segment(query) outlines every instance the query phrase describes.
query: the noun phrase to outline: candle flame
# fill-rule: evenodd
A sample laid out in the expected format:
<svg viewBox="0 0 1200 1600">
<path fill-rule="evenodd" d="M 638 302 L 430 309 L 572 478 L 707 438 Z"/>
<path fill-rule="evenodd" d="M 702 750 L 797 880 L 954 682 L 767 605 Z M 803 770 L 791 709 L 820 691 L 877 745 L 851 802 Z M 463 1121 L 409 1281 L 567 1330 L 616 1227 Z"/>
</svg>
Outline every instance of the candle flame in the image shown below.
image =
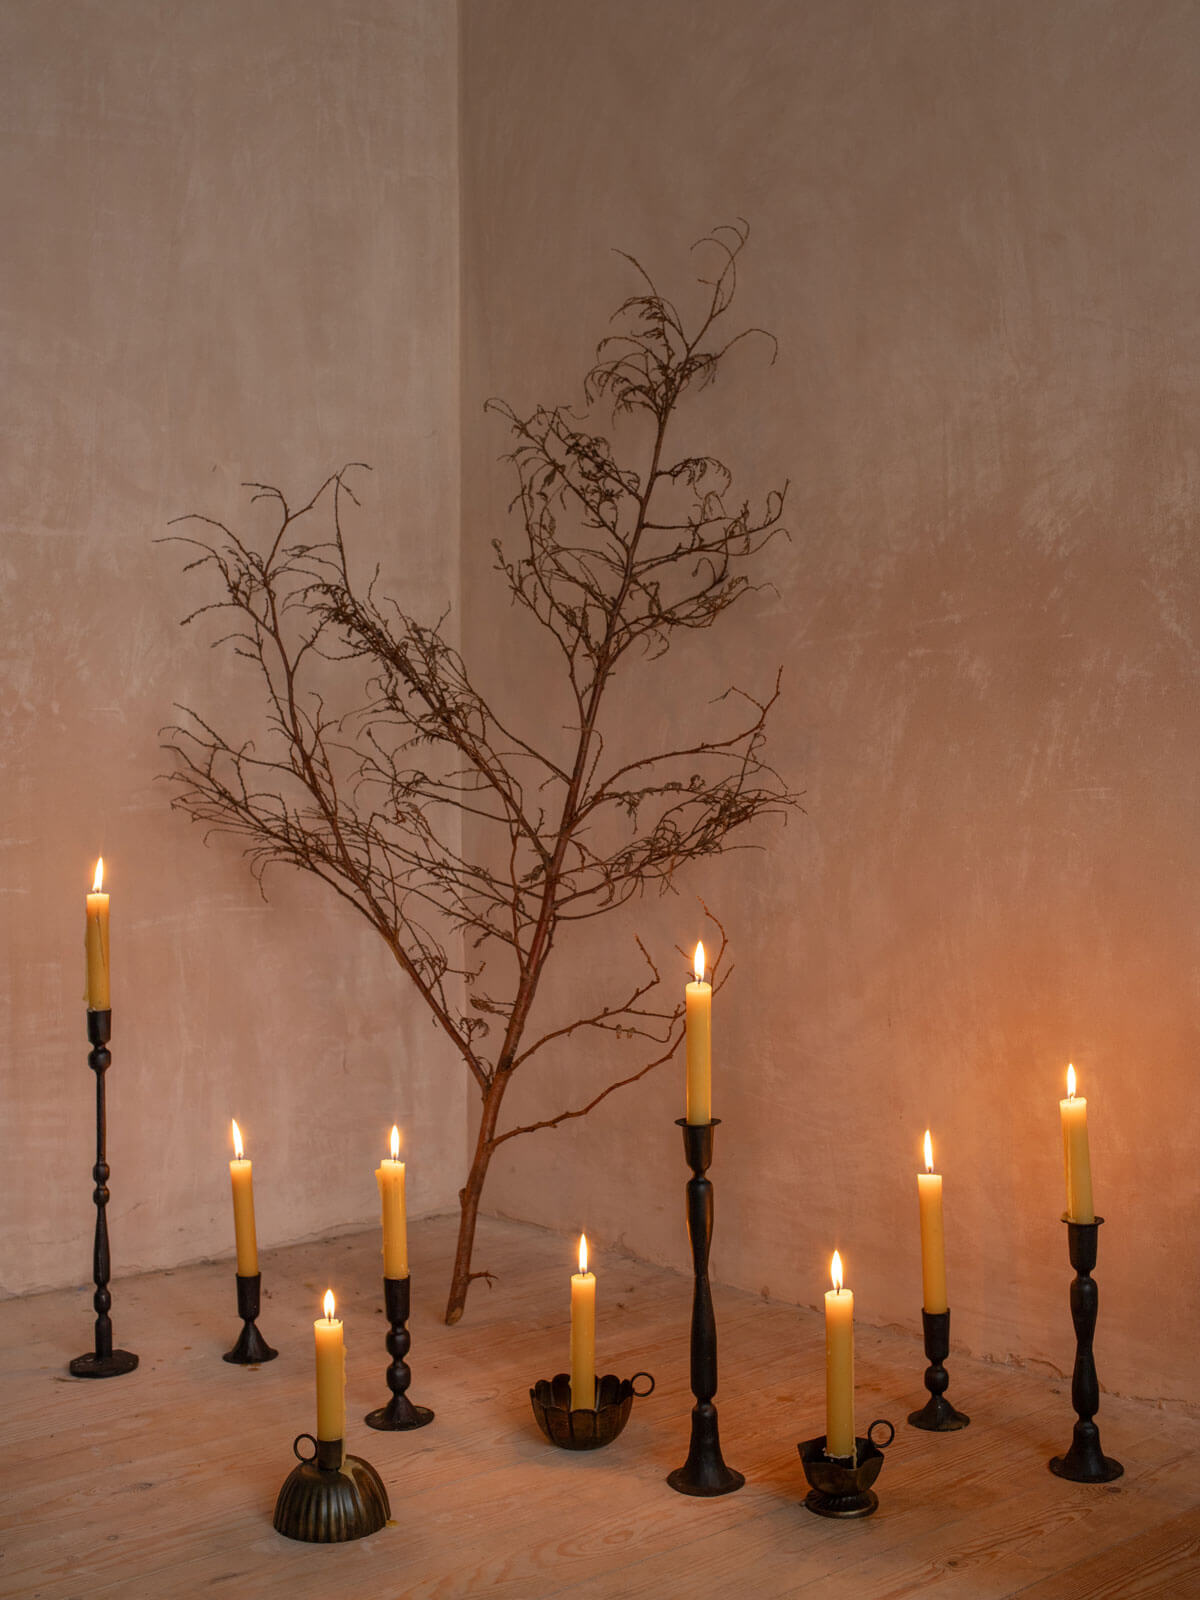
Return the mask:
<svg viewBox="0 0 1200 1600">
<path fill-rule="evenodd" d="M 702 942 L 698 942 L 694 953 L 693 968 L 695 980 L 700 983 L 704 980 L 706 967 L 706 959 L 704 947 Z"/>
<path fill-rule="evenodd" d="M 103 856 L 98 858 L 95 870 L 92 889 L 92 893 L 98 893 L 102 891 L 103 875 Z"/>
<path fill-rule="evenodd" d="M 400 1137 L 397 1125 L 393 1125 L 390 1138 L 390 1147 L 391 1159 L 394 1161 L 399 1159 Z"/>
<path fill-rule="evenodd" d="M 924 1155 L 925 1165 L 927 1173 L 932 1173 L 934 1170 L 932 1148 L 931 1135 L 930 1130 L 927 1129 L 924 1136 Z"/>
<path fill-rule="evenodd" d="M 578 1257 L 579 1265 L 579 1273 L 582 1275 L 587 1273 L 588 1268 L 587 1264 L 588 1258 L 586 1235 L 581 1233 L 580 1238 Z"/>
<path fill-rule="evenodd" d="M 843 1270 L 840 1254 L 836 1249 L 833 1254 L 831 1265 L 831 1277 L 835 1292 L 840 1293 L 843 1287 Z"/>
<path fill-rule="evenodd" d="M 1067 1097 L 1074 1100 L 1076 1093 L 1076 1074 L 1073 1065 L 1069 1064 L 1067 1070 Z"/>
<path fill-rule="evenodd" d="M 241 1133 L 238 1125 L 235 1119 L 231 1119 L 232 1134 L 235 1156 L 237 1160 L 243 1160 L 243 1142 Z"/>
<path fill-rule="evenodd" d="M 332 1322 L 334 1316 L 335 1306 L 335 1299 L 332 1290 L 327 1290 L 324 1297 L 323 1306 L 325 1317 Z"/>
</svg>

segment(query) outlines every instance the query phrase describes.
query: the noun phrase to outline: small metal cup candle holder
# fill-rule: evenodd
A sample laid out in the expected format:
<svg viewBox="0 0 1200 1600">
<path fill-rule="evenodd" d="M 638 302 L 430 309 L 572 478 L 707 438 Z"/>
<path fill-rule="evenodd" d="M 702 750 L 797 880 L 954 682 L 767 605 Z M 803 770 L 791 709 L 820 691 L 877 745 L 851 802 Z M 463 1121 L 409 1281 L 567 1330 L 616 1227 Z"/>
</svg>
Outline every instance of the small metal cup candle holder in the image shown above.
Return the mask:
<svg viewBox="0 0 1200 1600">
<path fill-rule="evenodd" d="M 813 1513 L 830 1518 L 859 1518 L 872 1515 L 878 1505 L 878 1498 L 872 1487 L 883 1466 L 883 1452 L 893 1440 L 895 1429 L 889 1420 L 879 1419 L 870 1424 L 866 1437 L 856 1437 L 854 1457 L 831 1457 L 826 1452 L 826 1436 L 821 1436 L 801 1442 L 797 1447 L 810 1491 L 802 1504 Z M 888 1439 L 877 1444 L 873 1438 L 874 1430 L 885 1426 L 890 1430 Z"/>
<path fill-rule="evenodd" d="M 243 1327 L 233 1348 L 224 1354 L 222 1360 L 233 1364 L 256 1365 L 276 1359 L 278 1352 L 267 1344 L 256 1324 L 260 1308 L 261 1274 L 247 1275 L 236 1274 L 238 1315 L 243 1319 Z"/>
<path fill-rule="evenodd" d="M 907 1419 L 910 1425 L 926 1431 L 957 1431 L 969 1425 L 970 1418 L 957 1410 L 944 1396 L 950 1379 L 943 1364 L 949 1352 L 950 1311 L 931 1313 L 922 1309 L 924 1351 L 929 1364 L 924 1375 L 924 1383 L 931 1396 L 924 1407 L 909 1414 Z"/>
<path fill-rule="evenodd" d="M 284 1536 L 299 1541 L 325 1543 L 344 1542 L 368 1536 L 384 1527 L 391 1515 L 386 1488 L 374 1467 L 362 1458 L 345 1454 L 344 1440 L 320 1441 L 304 1432 L 295 1438 L 293 1448 L 300 1465 L 293 1469 L 279 1491 L 274 1512 L 274 1528 Z M 314 1447 L 312 1455 L 302 1455 L 299 1445 L 307 1439 Z"/>
<path fill-rule="evenodd" d="M 746 1483 L 743 1475 L 725 1464 L 721 1451 L 717 1411 L 713 1398 L 717 1389 L 717 1343 L 715 1318 L 708 1276 L 708 1262 L 713 1226 L 713 1187 L 706 1174 L 712 1160 L 714 1130 L 720 1119 L 693 1125 L 682 1119 L 676 1121 L 683 1131 L 686 1161 L 693 1174 L 686 1187 L 687 1222 L 694 1267 L 694 1280 L 690 1356 L 690 1385 L 696 1402 L 691 1415 L 691 1439 L 686 1463 L 669 1474 L 667 1483 L 678 1492 L 694 1496 L 711 1497 L 735 1491 Z"/>
<path fill-rule="evenodd" d="M 1104 1455 L 1101 1449 L 1099 1430 L 1093 1418 L 1099 1407 L 1099 1386 L 1093 1353 L 1093 1340 L 1098 1312 L 1098 1289 L 1090 1275 L 1096 1264 L 1098 1249 L 1098 1229 L 1104 1218 L 1098 1217 L 1091 1223 L 1076 1222 L 1064 1215 L 1068 1230 L 1069 1260 L 1076 1274 L 1070 1288 L 1070 1308 L 1076 1335 L 1076 1349 L 1071 1388 L 1072 1405 L 1077 1414 L 1071 1446 L 1065 1455 L 1052 1458 L 1048 1464 L 1054 1474 L 1076 1482 L 1109 1483 L 1123 1474 L 1123 1464 Z"/>
<path fill-rule="evenodd" d="M 110 1194 L 107 1184 L 110 1173 L 106 1158 L 106 1109 L 105 1074 L 112 1060 L 107 1045 L 111 1037 L 111 1009 L 96 1010 L 88 1009 L 87 1027 L 90 1050 L 87 1063 L 96 1075 L 96 1162 L 93 1168 L 93 1200 L 97 1211 L 94 1236 L 93 1267 L 95 1323 L 94 1350 L 71 1360 L 68 1369 L 76 1377 L 101 1378 L 128 1373 L 138 1367 L 138 1355 L 123 1350 L 114 1350 L 110 1310 L 112 1301 L 109 1286 L 111 1266 L 106 1212 Z"/>
<path fill-rule="evenodd" d="M 411 1371 L 405 1359 L 411 1346 L 411 1337 L 406 1326 L 410 1312 L 410 1277 L 384 1279 L 386 1315 L 390 1324 L 385 1346 L 392 1358 L 386 1374 L 392 1397 L 386 1405 L 371 1412 L 363 1419 L 370 1427 L 383 1431 L 406 1431 L 424 1426 L 433 1421 L 435 1414 L 431 1409 L 413 1404 L 408 1398 L 406 1392 L 411 1381 Z"/>
<path fill-rule="evenodd" d="M 560 1448 L 578 1451 L 602 1448 L 616 1439 L 623 1430 L 629 1417 L 633 1398 L 646 1398 L 654 1391 L 655 1381 L 649 1373 L 640 1372 L 625 1380 L 610 1373 L 596 1379 L 594 1408 L 572 1407 L 570 1374 L 560 1373 L 550 1380 L 540 1379 L 529 1392 L 534 1415 L 542 1432 L 549 1441 Z M 647 1378 L 649 1386 L 640 1391 L 634 1387 L 639 1378 Z"/>
</svg>

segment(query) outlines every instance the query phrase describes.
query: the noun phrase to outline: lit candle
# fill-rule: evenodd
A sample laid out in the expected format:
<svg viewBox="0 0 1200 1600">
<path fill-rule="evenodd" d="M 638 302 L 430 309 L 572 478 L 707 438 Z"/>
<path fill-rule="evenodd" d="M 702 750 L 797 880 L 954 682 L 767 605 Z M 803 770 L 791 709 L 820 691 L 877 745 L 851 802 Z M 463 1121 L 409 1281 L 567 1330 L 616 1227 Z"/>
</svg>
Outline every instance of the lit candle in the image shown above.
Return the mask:
<svg viewBox="0 0 1200 1600">
<path fill-rule="evenodd" d="M 1067 1098 L 1059 1101 L 1063 1140 L 1068 1220 L 1091 1224 L 1095 1219 L 1092 1188 L 1087 1122 L 1087 1099 L 1076 1095 L 1076 1075 L 1072 1064 L 1067 1068 Z"/>
<path fill-rule="evenodd" d="M 243 1158 L 243 1142 L 238 1123 L 233 1119 L 231 1123 L 235 1158 L 229 1162 L 232 1187 L 238 1277 L 254 1277 L 259 1271 L 257 1251 L 251 1160 Z"/>
<path fill-rule="evenodd" d="M 394 1125 L 391 1131 L 390 1158 L 383 1158 L 375 1173 L 381 1198 L 384 1275 L 386 1279 L 400 1279 L 409 1277 L 407 1241 L 406 1196 L 405 1164 L 398 1159 L 400 1142 L 398 1127 Z"/>
<path fill-rule="evenodd" d="M 694 956 L 694 981 L 688 983 L 685 990 L 686 1020 L 686 1122 L 695 1125 L 706 1124 L 712 1120 L 711 1099 L 711 1009 L 712 987 L 705 979 L 705 952 L 702 942 L 697 944 Z"/>
<path fill-rule="evenodd" d="M 587 1237 L 581 1233 L 579 1248 L 579 1272 L 571 1277 L 570 1379 L 571 1387 L 571 1409 L 595 1409 L 595 1317 L 596 1280 L 594 1274 L 587 1270 Z"/>
<path fill-rule="evenodd" d="M 342 1321 L 334 1318 L 335 1300 L 330 1289 L 324 1296 L 324 1316 L 314 1321 L 317 1399 L 317 1439 L 323 1441 L 341 1440 L 345 1435 L 345 1357 Z"/>
<path fill-rule="evenodd" d="M 854 1414 L 854 1376 L 853 1293 L 842 1287 L 843 1277 L 840 1254 L 835 1250 L 832 1258 L 831 1273 L 833 1289 L 825 1293 L 826 1362 L 826 1455 L 851 1458 L 855 1453 Z"/>
<path fill-rule="evenodd" d="M 92 892 L 86 896 L 86 933 L 85 937 L 87 980 L 86 1002 L 88 1010 L 101 1011 L 110 1009 L 109 924 L 109 895 L 102 892 L 103 872 L 103 857 L 97 860 Z"/>
<path fill-rule="evenodd" d="M 930 1131 L 926 1130 L 924 1142 L 925 1173 L 918 1173 L 923 1291 L 923 1308 L 930 1314 L 944 1313 L 947 1309 L 943 1214 L 942 1176 L 934 1172 Z"/>
</svg>

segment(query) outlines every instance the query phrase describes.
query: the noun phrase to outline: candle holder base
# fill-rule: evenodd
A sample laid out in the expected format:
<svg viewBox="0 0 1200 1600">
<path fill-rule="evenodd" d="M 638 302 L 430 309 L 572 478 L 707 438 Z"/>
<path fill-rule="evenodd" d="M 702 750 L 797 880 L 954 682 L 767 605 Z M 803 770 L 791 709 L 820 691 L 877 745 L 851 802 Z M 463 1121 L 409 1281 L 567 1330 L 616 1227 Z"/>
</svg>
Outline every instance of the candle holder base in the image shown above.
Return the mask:
<svg viewBox="0 0 1200 1600">
<path fill-rule="evenodd" d="M 411 1346 L 411 1336 L 406 1327 L 410 1312 L 411 1278 L 407 1277 L 396 1279 L 384 1278 L 386 1314 L 390 1325 L 385 1343 L 392 1360 L 385 1375 L 392 1394 L 388 1403 L 366 1415 L 364 1419 L 367 1425 L 379 1431 L 408 1431 L 427 1425 L 434 1420 L 435 1414 L 431 1409 L 413 1403 L 407 1397 L 407 1390 L 411 1381 L 411 1372 L 405 1358 Z"/>
<path fill-rule="evenodd" d="M 801 1442 L 797 1447 L 810 1491 L 803 1503 L 806 1509 L 818 1515 L 830 1518 L 849 1519 L 870 1516 L 878 1507 L 878 1497 L 871 1487 L 882 1470 L 884 1449 L 891 1444 L 895 1431 L 889 1420 L 879 1419 L 870 1424 L 866 1437 L 855 1437 L 855 1456 L 842 1458 L 830 1457 L 826 1452 L 826 1437 L 822 1436 Z M 877 1445 L 873 1439 L 874 1428 L 883 1426 L 889 1427 L 889 1439 Z"/>
<path fill-rule="evenodd" d="M 106 1355 L 89 1352 L 71 1360 L 69 1364 L 69 1371 L 72 1376 L 82 1378 L 104 1378 L 131 1372 L 139 1366 L 139 1356 L 123 1350 L 115 1350 Z"/>
<path fill-rule="evenodd" d="M 950 1311 L 931 1313 L 922 1309 L 925 1356 L 930 1363 L 924 1375 L 924 1383 L 931 1396 L 924 1407 L 909 1414 L 907 1419 L 910 1425 L 924 1431 L 946 1432 L 959 1430 L 969 1425 L 970 1418 L 959 1411 L 944 1397 L 949 1381 L 944 1362 L 949 1352 Z"/>
<path fill-rule="evenodd" d="M 370 1535 L 384 1527 L 391 1515 L 386 1488 L 374 1467 L 362 1458 L 345 1454 L 344 1440 L 318 1441 L 308 1434 L 300 1434 L 292 1445 L 300 1465 L 293 1469 L 278 1493 L 272 1525 L 284 1536 L 298 1541 L 324 1543 L 345 1542 Z M 302 1456 L 299 1447 L 305 1438 L 315 1445 L 312 1456 Z"/>
<path fill-rule="evenodd" d="M 540 1379 L 529 1392 L 534 1416 L 544 1436 L 559 1448 L 578 1451 L 602 1448 L 618 1437 L 628 1421 L 634 1398 L 646 1398 L 654 1391 L 655 1381 L 651 1374 L 640 1372 L 627 1379 L 620 1379 L 611 1373 L 596 1379 L 594 1408 L 572 1408 L 570 1375 L 562 1372 L 550 1380 Z M 639 1378 L 647 1378 L 649 1386 L 639 1392 L 634 1386 Z"/>
<path fill-rule="evenodd" d="M 1071 1388 L 1072 1405 L 1076 1413 L 1072 1443 L 1065 1455 L 1052 1458 L 1047 1465 L 1055 1475 L 1074 1482 L 1109 1483 L 1124 1474 L 1121 1462 L 1105 1456 L 1100 1447 L 1099 1429 L 1093 1418 L 1099 1407 L 1100 1393 L 1093 1352 L 1093 1341 L 1098 1312 L 1098 1288 L 1090 1275 L 1096 1264 L 1098 1252 L 1098 1229 L 1104 1219 L 1099 1216 L 1087 1224 L 1062 1217 L 1068 1228 L 1069 1261 L 1076 1274 L 1070 1288 L 1070 1308 L 1077 1341 Z"/>
<path fill-rule="evenodd" d="M 232 1364 L 257 1365 L 276 1359 L 278 1352 L 267 1344 L 256 1324 L 260 1306 L 261 1274 L 245 1276 L 236 1274 L 238 1315 L 243 1319 L 243 1327 L 233 1349 L 223 1354 L 222 1360 Z"/>
</svg>

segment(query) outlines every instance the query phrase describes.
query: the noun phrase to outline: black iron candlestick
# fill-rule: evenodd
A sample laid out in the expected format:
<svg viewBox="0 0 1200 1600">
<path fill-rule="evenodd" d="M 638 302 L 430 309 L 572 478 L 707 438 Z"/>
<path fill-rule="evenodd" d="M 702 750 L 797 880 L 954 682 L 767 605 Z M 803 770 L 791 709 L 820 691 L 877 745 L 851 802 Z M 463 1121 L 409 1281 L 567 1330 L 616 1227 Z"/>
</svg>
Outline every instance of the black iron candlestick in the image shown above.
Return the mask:
<svg viewBox="0 0 1200 1600">
<path fill-rule="evenodd" d="M 717 1344 L 715 1318 L 708 1276 L 708 1262 L 713 1226 L 713 1187 L 706 1174 L 712 1159 L 713 1135 L 720 1118 L 699 1125 L 676 1119 L 682 1129 L 687 1163 L 693 1174 L 686 1187 L 687 1220 L 694 1267 L 694 1288 L 691 1327 L 690 1367 L 691 1389 L 697 1402 L 692 1411 L 690 1448 L 685 1464 L 668 1475 L 667 1483 L 680 1493 L 704 1497 L 719 1496 L 744 1486 L 745 1476 L 725 1464 L 720 1447 L 717 1410 L 713 1400 L 717 1387 Z"/>
<path fill-rule="evenodd" d="M 410 1313 L 410 1276 L 399 1278 L 384 1278 L 386 1314 L 390 1324 L 385 1346 L 392 1358 L 386 1374 L 392 1398 L 386 1405 L 368 1414 L 364 1420 L 372 1428 L 387 1431 L 405 1431 L 421 1427 L 433 1421 L 435 1414 L 431 1409 L 411 1403 L 406 1392 L 411 1381 L 411 1371 L 405 1359 L 411 1346 L 411 1336 L 406 1326 Z"/>
<path fill-rule="evenodd" d="M 71 1360 L 68 1370 L 76 1377 L 101 1378 L 130 1372 L 138 1366 L 138 1355 L 113 1349 L 110 1311 L 112 1300 L 108 1286 L 111 1270 L 106 1211 L 110 1196 L 107 1185 L 110 1172 L 106 1159 L 106 1112 L 105 1073 L 112 1060 L 107 1045 L 111 1037 L 111 1009 L 93 1010 L 87 1010 L 87 1030 L 91 1048 L 87 1061 L 96 1079 L 96 1162 L 93 1168 L 93 1199 L 97 1212 L 94 1237 L 93 1266 L 95 1323 L 94 1350 Z"/>
<path fill-rule="evenodd" d="M 943 1364 L 949 1352 L 950 1312 L 932 1313 L 922 1309 L 924 1351 L 929 1364 L 924 1375 L 924 1383 L 930 1397 L 924 1407 L 909 1414 L 907 1419 L 910 1425 L 926 1431 L 956 1431 L 969 1425 L 970 1418 L 959 1411 L 944 1397 L 950 1379 Z"/>
<path fill-rule="evenodd" d="M 275 1359 L 278 1352 L 267 1344 L 256 1324 L 260 1308 L 261 1274 L 247 1275 L 236 1274 L 238 1315 L 243 1319 L 243 1327 L 233 1348 L 224 1354 L 222 1359 L 232 1364 L 255 1365 Z"/>
<path fill-rule="evenodd" d="M 345 1454 L 344 1439 L 319 1440 L 304 1432 L 295 1438 L 292 1448 L 300 1464 L 289 1474 L 278 1494 L 273 1517 L 274 1528 L 288 1538 L 308 1542 L 344 1542 L 368 1536 L 384 1527 L 391 1515 L 387 1491 L 376 1469 L 363 1458 Z M 299 1446 L 305 1439 L 313 1445 L 312 1455 L 302 1455 Z"/>
<path fill-rule="evenodd" d="M 1056 1475 L 1077 1482 L 1106 1483 L 1123 1475 L 1123 1464 L 1102 1453 L 1098 1427 L 1093 1418 L 1099 1407 L 1099 1386 L 1093 1353 L 1093 1341 L 1098 1312 L 1098 1288 L 1090 1275 L 1096 1264 L 1098 1249 L 1098 1229 L 1104 1218 L 1098 1217 L 1088 1224 L 1064 1217 L 1068 1230 L 1069 1258 L 1076 1275 L 1070 1287 L 1070 1308 L 1076 1335 L 1076 1349 L 1071 1388 L 1072 1405 L 1077 1415 L 1071 1445 L 1065 1456 L 1052 1457 L 1048 1466 Z"/>
</svg>

